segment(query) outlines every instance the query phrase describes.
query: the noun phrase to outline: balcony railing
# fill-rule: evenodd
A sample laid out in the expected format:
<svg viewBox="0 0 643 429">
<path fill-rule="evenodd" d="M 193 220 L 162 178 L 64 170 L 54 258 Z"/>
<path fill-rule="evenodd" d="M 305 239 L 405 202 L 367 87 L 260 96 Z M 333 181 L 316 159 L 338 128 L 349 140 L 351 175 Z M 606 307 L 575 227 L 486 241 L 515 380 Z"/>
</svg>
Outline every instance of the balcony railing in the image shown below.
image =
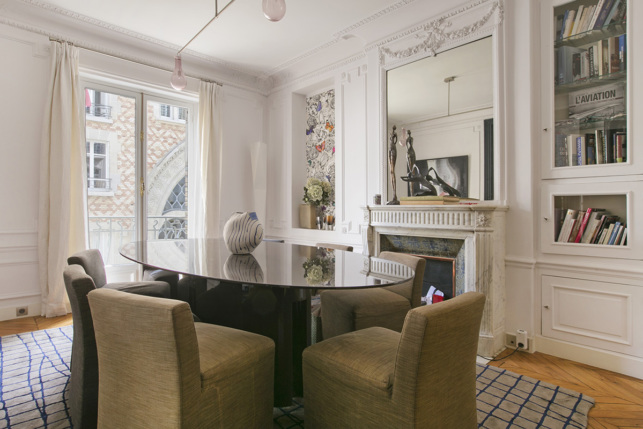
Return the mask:
<svg viewBox="0 0 643 429">
<path fill-rule="evenodd" d="M 102 191 L 111 191 L 111 178 L 101 179 L 103 178 L 88 178 L 87 181 L 89 190 Z"/>
<path fill-rule="evenodd" d="M 90 247 L 99 249 L 106 265 L 111 265 L 131 263 L 119 254 L 119 249 L 127 243 L 136 240 L 134 217 L 98 216 L 89 216 L 89 239 Z M 157 217 L 148 217 L 148 226 L 146 236 L 147 240 L 158 239 L 180 239 L 187 238 L 187 217 L 165 217 L 159 216 Z"/>
<path fill-rule="evenodd" d="M 112 106 L 107 105 L 95 104 L 86 107 L 86 114 L 96 117 L 100 117 L 110 119 L 111 117 L 111 112 Z"/>
</svg>

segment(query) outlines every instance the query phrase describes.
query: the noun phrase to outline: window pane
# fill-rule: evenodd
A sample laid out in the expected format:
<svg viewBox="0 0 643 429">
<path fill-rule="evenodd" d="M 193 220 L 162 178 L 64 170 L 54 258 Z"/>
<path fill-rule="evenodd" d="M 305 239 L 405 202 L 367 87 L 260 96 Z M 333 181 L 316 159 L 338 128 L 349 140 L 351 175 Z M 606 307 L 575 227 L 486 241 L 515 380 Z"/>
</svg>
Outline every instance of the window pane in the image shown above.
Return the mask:
<svg viewBox="0 0 643 429">
<path fill-rule="evenodd" d="M 188 128 L 186 122 L 171 122 L 160 120 L 154 115 L 155 110 L 161 112 L 162 117 L 171 117 L 172 112 L 177 116 L 184 108 L 150 101 L 147 105 L 147 141 L 146 180 L 147 216 L 147 239 L 164 239 L 187 238 L 187 216 L 189 203 L 187 178 L 188 166 L 187 162 Z"/>
</svg>

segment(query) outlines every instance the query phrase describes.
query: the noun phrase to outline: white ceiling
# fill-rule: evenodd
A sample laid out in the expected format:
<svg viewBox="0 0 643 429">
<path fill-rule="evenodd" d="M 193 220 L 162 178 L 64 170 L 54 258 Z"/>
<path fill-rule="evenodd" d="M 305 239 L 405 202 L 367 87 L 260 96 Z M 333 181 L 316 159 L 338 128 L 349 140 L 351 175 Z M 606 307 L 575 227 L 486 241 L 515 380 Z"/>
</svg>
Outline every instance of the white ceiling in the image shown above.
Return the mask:
<svg viewBox="0 0 643 429">
<path fill-rule="evenodd" d="M 262 0 L 236 0 L 188 46 L 186 52 L 193 52 L 210 57 L 239 69 L 245 69 L 259 74 L 268 75 L 305 54 L 340 40 L 352 26 L 369 25 L 384 25 L 382 17 L 396 13 L 398 9 L 414 3 L 425 3 L 434 6 L 444 2 L 436 0 L 286 0 L 286 15 L 280 22 L 269 22 L 262 14 Z M 25 0 L 42 6 L 50 5 L 73 13 L 72 16 L 85 22 L 97 20 L 96 24 L 136 33 L 179 48 L 183 47 L 215 14 L 215 0 L 98 0 Z M 219 11 L 228 4 L 230 0 L 219 0 Z"/>
</svg>

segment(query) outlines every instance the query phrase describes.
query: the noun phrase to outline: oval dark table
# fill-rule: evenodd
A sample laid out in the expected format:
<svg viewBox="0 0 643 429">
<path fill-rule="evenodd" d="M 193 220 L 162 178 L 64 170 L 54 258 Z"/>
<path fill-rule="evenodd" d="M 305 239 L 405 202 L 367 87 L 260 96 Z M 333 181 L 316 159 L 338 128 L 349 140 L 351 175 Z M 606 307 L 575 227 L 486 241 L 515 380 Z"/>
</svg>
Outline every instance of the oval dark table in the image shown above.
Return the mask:
<svg viewBox="0 0 643 429">
<path fill-rule="evenodd" d="M 311 320 L 311 296 L 323 289 L 354 288 L 368 288 L 394 285 L 414 278 L 415 272 L 405 265 L 352 252 L 279 242 L 264 241 L 249 255 L 235 255 L 230 253 L 222 239 L 184 239 L 130 242 L 120 249 L 121 256 L 146 266 L 183 274 L 176 297 L 189 303 L 193 311 L 202 321 L 241 329 L 271 337 L 276 343 L 275 370 L 275 406 L 291 406 L 293 396 L 302 396 L 301 352 L 314 341 Z"/>
</svg>

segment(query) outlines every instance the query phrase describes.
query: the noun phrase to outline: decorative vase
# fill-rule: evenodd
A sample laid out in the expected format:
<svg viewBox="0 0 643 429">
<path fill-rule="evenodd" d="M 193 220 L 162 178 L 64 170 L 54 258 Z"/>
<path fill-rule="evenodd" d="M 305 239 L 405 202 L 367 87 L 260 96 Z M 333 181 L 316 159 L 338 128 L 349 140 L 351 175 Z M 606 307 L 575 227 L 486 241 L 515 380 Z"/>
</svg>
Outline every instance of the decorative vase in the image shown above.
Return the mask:
<svg viewBox="0 0 643 429">
<path fill-rule="evenodd" d="M 224 273 L 228 279 L 251 283 L 263 283 L 264 279 L 263 271 L 258 261 L 250 254 L 241 255 L 233 254 L 228 257 L 224 265 Z"/>
<path fill-rule="evenodd" d="M 316 216 L 317 218 L 317 206 L 309 204 L 301 204 L 299 208 L 299 224 L 300 228 L 316 229 L 317 227 Z"/>
<path fill-rule="evenodd" d="M 259 221 L 255 212 L 236 212 L 230 216 L 224 227 L 223 234 L 224 240 L 229 251 L 234 254 L 249 254 L 261 243 L 263 236 L 263 227 Z"/>
</svg>

